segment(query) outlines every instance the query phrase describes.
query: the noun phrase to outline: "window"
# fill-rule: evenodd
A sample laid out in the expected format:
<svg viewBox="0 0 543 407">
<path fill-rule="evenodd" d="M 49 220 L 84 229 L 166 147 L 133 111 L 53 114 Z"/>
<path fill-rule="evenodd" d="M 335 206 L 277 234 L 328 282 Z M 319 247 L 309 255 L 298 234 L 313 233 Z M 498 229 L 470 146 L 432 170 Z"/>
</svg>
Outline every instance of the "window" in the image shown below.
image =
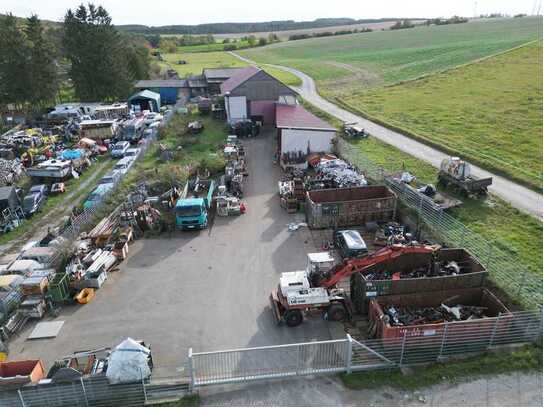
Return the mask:
<svg viewBox="0 0 543 407">
<path fill-rule="evenodd" d="M 193 216 L 199 216 L 201 213 L 201 206 L 197 205 L 192 205 L 190 206 L 184 206 L 178 207 L 176 208 L 176 212 L 178 216 L 186 216 L 184 217 Z"/>
</svg>

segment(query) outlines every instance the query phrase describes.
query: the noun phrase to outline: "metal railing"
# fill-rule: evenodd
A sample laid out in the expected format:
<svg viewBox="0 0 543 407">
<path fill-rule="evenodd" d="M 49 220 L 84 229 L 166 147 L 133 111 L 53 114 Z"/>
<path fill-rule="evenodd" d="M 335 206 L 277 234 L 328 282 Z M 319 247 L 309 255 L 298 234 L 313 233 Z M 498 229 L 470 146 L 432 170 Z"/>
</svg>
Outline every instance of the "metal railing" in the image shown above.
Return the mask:
<svg viewBox="0 0 543 407">
<path fill-rule="evenodd" d="M 441 361 L 470 354 L 474 355 L 501 346 L 536 342 L 543 337 L 543 311 L 523 311 L 480 320 L 453 322 L 425 328 L 422 324 L 418 330 L 410 330 L 402 336 L 382 339 L 358 340 L 348 335 L 345 339 L 293 344 L 197 353 L 189 352 L 189 367 L 192 388 L 209 385 L 245 382 L 321 374 L 389 369 Z"/>
<path fill-rule="evenodd" d="M 506 251 L 467 227 L 451 215 L 436 207 L 431 200 L 422 194 L 418 194 L 390 176 L 385 170 L 343 139 L 339 139 L 337 145 L 338 152 L 345 160 L 358 167 L 368 178 L 376 182 L 385 184 L 396 193 L 402 204 L 416 213 L 419 219 L 436 239 L 450 246 L 466 248 L 486 267 L 493 282 L 525 307 L 534 309 L 543 303 L 543 277 L 531 273 L 528 269 L 516 255 Z"/>
</svg>

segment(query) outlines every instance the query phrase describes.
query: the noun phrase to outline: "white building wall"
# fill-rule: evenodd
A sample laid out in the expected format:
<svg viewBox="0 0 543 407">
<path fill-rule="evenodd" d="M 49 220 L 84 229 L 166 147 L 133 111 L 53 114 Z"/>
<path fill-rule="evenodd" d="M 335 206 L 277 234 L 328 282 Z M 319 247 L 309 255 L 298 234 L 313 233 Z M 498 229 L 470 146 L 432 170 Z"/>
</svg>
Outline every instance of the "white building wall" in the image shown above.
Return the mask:
<svg viewBox="0 0 543 407">
<path fill-rule="evenodd" d="M 281 129 L 281 153 L 296 151 L 300 151 L 307 152 L 308 144 L 310 152 L 321 152 L 332 153 L 332 141 L 335 136 L 335 132 L 328 131 L 293 129 Z"/>
<path fill-rule="evenodd" d="M 247 101 L 245 96 L 231 96 L 227 97 L 225 102 L 226 106 L 227 118 L 229 123 L 234 123 L 241 120 L 247 119 Z"/>
</svg>

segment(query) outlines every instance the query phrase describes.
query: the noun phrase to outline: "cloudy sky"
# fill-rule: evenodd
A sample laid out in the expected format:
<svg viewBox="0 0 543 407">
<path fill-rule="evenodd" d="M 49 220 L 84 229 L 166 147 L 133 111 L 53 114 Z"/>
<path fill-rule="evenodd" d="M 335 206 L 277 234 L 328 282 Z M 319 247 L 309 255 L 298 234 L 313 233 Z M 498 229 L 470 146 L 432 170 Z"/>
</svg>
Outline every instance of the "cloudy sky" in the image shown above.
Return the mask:
<svg viewBox="0 0 543 407">
<path fill-rule="evenodd" d="M 94 3 L 103 5 L 111 14 L 115 24 L 143 24 L 147 25 L 194 24 L 213 22 L 249 22 L 292 19 L 298 21 L 312 20 L 316 18 L 325 17 L 375 18 L 388 17 L 443 17 L 455 15 L 473 16 L 475 9 L 478 14 L 498 12 L 511 14 L 524 13 L 531 14 L 535 6 L 542 0 L 356 0 L 275 0 L 271 1 L 239 0 L 209 0 L 198 2 L 186 0 L 95 0 Z M 77 6 L 82 1 L 66 0 L 0 0 L 0 13 L 11 12 L 18 16 L 27 16 L 34 12 L 43 19 L 61 20 L 66 10 Z"/>
</svg>

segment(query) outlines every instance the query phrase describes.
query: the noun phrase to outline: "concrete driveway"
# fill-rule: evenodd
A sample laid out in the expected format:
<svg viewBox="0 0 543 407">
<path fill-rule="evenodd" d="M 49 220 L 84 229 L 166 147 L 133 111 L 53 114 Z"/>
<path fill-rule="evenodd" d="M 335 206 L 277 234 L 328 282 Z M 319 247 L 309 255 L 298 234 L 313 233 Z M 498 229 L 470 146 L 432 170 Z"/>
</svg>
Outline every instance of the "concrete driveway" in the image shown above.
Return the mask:
<svg viewBox="0 0 543 407">
<path fill-rule="evenodd" d="M 152 344 L 157 376 L 175 375 L 181 371 L 190 347 L 196 352 L 330 339 L 327 323 L 317 318 L 307 321 L 297 329 L 275 326 L 268 302 L 269 291 L 276 286 L 281 272 L 304 268 L 306 252 L 311 250 L 299 234 L 289 232 L 286 225 L 295 219 L 280 208 L 277 187 L 280 171 L 272 162 L 274 150 L 273 131 L 264 136 L 245 141 L 250 174 L 245 187 L 245 199 L 249 211 L 241 217 L 216 218 L 209 229 L 199 232 L 177 232 L 170 237 L 139 240 L 130 246 L 128 260 L 122 263 L 119 272 L 112 273 L 93 301 L 87 305 L 65 307 L 57 319 L 66 321 L 57 338 L 31 341 L 25 340 L 31 329 L 29 325 L 10 346 L 10 359 L 43 358 L 48 369 L 54 360 L 73 351 L 115 345 L 127 337 L 142 339 Z"/>
</svg>

